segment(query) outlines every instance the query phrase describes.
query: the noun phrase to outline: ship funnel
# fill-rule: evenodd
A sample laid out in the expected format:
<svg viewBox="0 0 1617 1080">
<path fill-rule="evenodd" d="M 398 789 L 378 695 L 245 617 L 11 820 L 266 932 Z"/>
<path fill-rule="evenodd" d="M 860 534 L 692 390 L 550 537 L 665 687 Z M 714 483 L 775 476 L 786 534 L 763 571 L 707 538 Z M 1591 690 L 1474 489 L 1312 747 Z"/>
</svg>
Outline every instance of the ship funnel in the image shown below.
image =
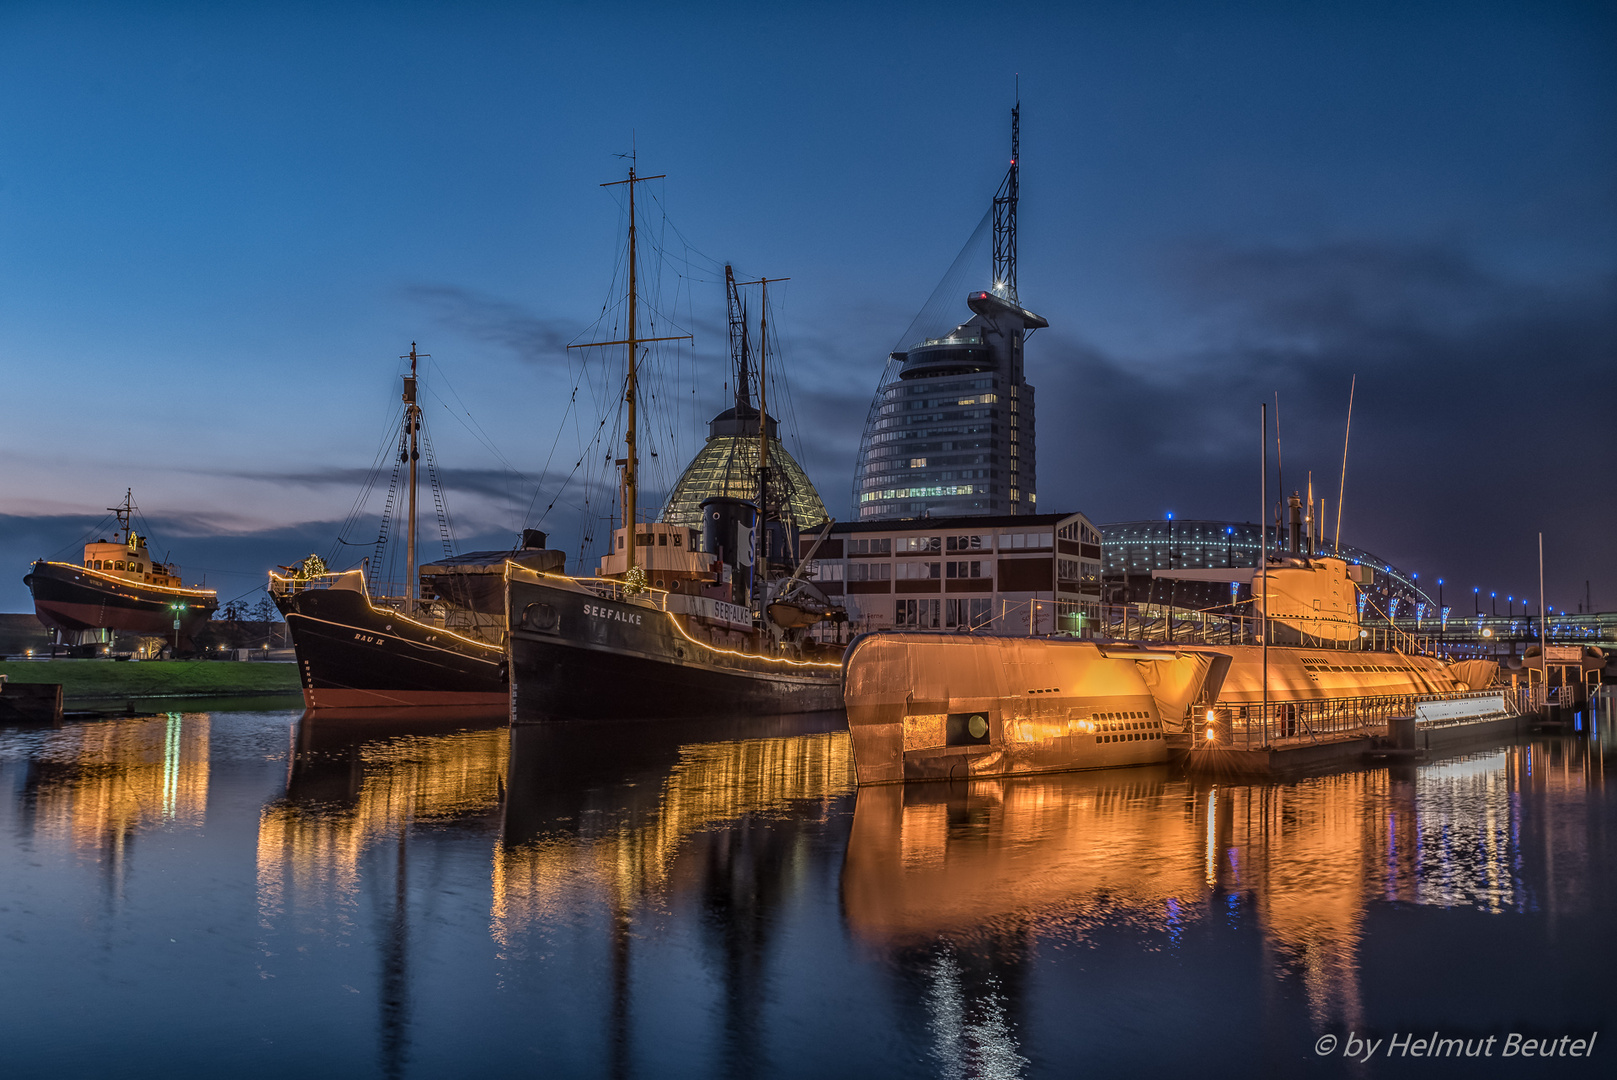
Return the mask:
<svg viewBox="0 0 1617 1080">
<path fill-rule="evenodd" d="M 739 605 L 750 606 L 756 547 L 757 505 L 751 501 L 728 497 L 712 497 L 701 502 L 704 550 L 730 568 L 731 601 Z"/>
<path fill-rule="evenodd" d="M 1290 550 L 1293 555 L 1298 556 L 1303 555 L 1302 542 L 1302 505 L 1300 496 L 1295 492 L 1289 499 L 1289 530 Z"/>
<path fill-rule="evenodd" d="M 543 549 L 547 546 L 547 533 L 541 530 L 524 528 L 522 532 L 520 547 L 524 550 Z"/>
</svg>

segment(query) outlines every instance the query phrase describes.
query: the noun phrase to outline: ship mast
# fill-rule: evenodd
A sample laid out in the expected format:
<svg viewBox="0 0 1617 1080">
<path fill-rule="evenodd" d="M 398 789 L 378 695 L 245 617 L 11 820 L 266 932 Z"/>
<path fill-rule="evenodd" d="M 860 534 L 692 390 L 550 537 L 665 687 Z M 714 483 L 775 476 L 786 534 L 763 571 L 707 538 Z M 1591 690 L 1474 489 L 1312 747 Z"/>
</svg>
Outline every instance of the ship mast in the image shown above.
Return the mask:
<svg viewBox="0 0 1617 1080">
<path fill-rule="evenodd" d="M 404 429 L 408 444 L 408 456 L 409 474 L 407 500 L 406 573 L 405 612 L 414 612 L 418 585 L 417 556 L 417 483 L 419 452 L 420 409 L 417 403 L 417 359 L 431 354 L 419 354 L 413 341 L 411 351 L 408 357 L 411 363 L 410 375 L 404 377 Z"/>
<path fill-rule="evenodd" d="M 626 558 L 625 575 L 631 574 L 636 565 L 637 471 L 637 374 L 639 346 L 653 342 L 690 339 L 690 335 L 682 335 L 643 339 L 638 337 L 637 314 L 637 295 L 635 183 L 662 178 L 667 174 L 644 177 L 637 177 L 632 163 L 626 180 L 603 183 L 602 188 L 627 184 L 629 189 L 628 263 L 628 338 L 618 341 L 575 344 L 567 348 L 581 348 L 612 345 L 628 345 L 628 370 L 625 393 L 628 408 L 625 438 L 626 457 L 617 462 L 623 469 L 623 490 Z"/>
<path fill-rule="evenodd" d="M 788 278 L 775 279 L 760 279 L 757 283 L 761 288 L 760 313 L 759 376 L 759 433 L 758 520 L 757 529 L 763 540 L 763 559 L 764 573 L 759 575 L 758 587 L 760 600 L 760 611 L 767 598 L 767 573 L 769 546 L 767 522 L 768 474 L 767 385 L 767 284 L 791 280 Z"/>
<path fill-rule="evenodd" d="M 120 526 L 126 532 L 123 542 L 125 546 L 129 545 L 132 535 L 132 488 L 126 488 L 126 499 L 123 506 L 107 508 L 116 515 Z"/>
</svg>

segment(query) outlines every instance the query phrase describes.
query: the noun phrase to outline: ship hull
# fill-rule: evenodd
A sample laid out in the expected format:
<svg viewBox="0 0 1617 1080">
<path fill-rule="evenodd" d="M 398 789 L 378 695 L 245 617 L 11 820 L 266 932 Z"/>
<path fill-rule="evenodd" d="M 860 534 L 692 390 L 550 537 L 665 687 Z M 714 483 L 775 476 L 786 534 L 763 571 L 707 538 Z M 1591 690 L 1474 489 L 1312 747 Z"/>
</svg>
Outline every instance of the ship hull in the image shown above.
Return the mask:
<svg viewBox="0 0 1617 1080">
<path fill-rule="evenodd" d="M 276 598 L 292 637 L 307 707 L 319 710 L 369 710 L 478 708 L 498 711 L 507 704 L 504 653 L 500 647 L 467 639 L 433 625 L 409 619 L 394 610 L 372 606 L 363 593 L 347 589 L 310 590 Z"/>
<path fill-rule="evenodd" d="M 1193 703 L 1206 702 L 1226 724 L 1233 709 L 1359 699 L 1385 702 L 1467 690 L 1439 660 L 1402 654 L 1286 647 L 1207 647 L 1144 647 L 1131 642 L 1097 642 L 974 634 L 881 631 L 857 637 L 847 653 L 846 702 L 859 784 L 1018 775 L 1156 763 L 1171 758 L 1170 740 L 1184 740 L 1202 727 L 1190 719 Z M 973 736 L 963 727 L 975 717 L 981 729 Z M 1282 727 L 1276 735 L 1291 735 L 1301 729 Z"/>
<path fill-rule="evenodd" d="M 838 710 L 842 705 L 840 666 L 832 662 L 790 662 L 782 658 L 746 653 L 761 635 L 729 629 L 717 630 L 735 640 L 726 646 L 700 640 L 716 631 L 687 616 L 672 615 L 656 607 L 605 599 L 575 587 L 513 579 L 508 582 L 509 641 L 512 721 L 521 722 L 592 719 L 714 718 Z"/>
<path fill-rule="evenodd" d="M 217 595 L 189 590 L 183 593 L 92 573 L 74 565 L 37 561 L 24 580 L 33 594 L 37 618 L 49 628 L 74 633 L 104 628 L 142 635 L 173 638 L 175 613 L 170 607 L 177 599 L 188 605 L 179 618 L 178 638 L 180 650 L 190 650 L 193 633 L 217 610 Z"/>
</svg>

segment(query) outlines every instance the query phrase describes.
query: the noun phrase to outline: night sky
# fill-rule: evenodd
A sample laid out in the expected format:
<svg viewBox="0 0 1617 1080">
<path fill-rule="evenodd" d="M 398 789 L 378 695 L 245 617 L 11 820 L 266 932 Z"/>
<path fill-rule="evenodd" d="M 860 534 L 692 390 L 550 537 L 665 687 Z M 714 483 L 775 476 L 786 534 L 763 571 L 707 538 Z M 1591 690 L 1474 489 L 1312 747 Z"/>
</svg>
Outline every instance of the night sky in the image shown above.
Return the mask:
<svg viewBox="0 0 1617 1080">
<path fill-rule="evenodd" d="M 1543 531 L 1550 605 L 1617 610 L 1617 16 L 1613 4 L 913 5 L 52 4 L 0 5 L 0 611 L 31 608 L 21 577 L 34 557 L 76 558 L 85 531 L 132 486 L 158 549 L 229 597 L 257 588 L 269 567 L 328 547 L 380 445 L 411 341 L 432 355 L 424 401 L 464 546 L 506 546 L 526 520 L 576 555 L 588 524 L 581 481 L 556 491 L 585 452 L 611 383 L 563 351 L 602 315 L 620 257 L 622 153 L 668 179 L 645 185 L 666 328 L 695 334 L 694 349 L 668 351 L 658 476 L 671 481 L 725 397 L 722 266 L 791 280 L 770 293 L 791 392 L 788 437 L 835 516 L 846 519 L 857 438 L 882 365 L 987 208 L 1006 166 L 1015 75 L 1022 89 L 1021 301 L 1051 322 L 1027 344 L 1028 379 L 1037 387 L 1040 510 L 1081 510 L 1100 523 L 1166 515 L 1251 520 L 1258 515 L 1258 403 L 1280 397 L 1286 488 L 1302 487 L 1309 470 L 1335 507 L 1350 379 L 1358 377 L 1342 539 L 1448 585 L 1457 612 L 1471 590 L 1536 594 L 1536 535 Z"/>
</svg>

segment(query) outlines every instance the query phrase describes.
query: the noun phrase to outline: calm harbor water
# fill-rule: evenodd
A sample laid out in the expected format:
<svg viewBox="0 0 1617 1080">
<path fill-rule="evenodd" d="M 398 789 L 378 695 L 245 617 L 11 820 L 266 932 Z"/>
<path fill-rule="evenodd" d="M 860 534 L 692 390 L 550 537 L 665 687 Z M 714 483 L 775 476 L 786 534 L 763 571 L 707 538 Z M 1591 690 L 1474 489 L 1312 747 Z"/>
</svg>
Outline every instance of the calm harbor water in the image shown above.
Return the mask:
<svg viewBox="0 0 1617 1080">
<path fill-rule="evenodd" d="M 1608 1075 L 1617 1050 L 1617 807 L 1606 779 L 1614 754 L 1609 718 L 1584 717 L 1582 729 L 1415 766 L 1363 770 L 1282 784 L 1214 783 L 1155 768 L 976 784 L 856 789 L 841 715 L 725 724 L 481 727 L 304 721 L 294 712 L 215 711 L 68 723 L 60 729 L 0 728 L 0 1076 L 461 1076 L 506 1069 L 525 1076 L 972 1077 L 1155 1075 Z M 1431 1060 L 1379 1050 L 1366 1065 L 1343 1058 L 1351 1037 L 1423 1039 L 1431 1035 L 1494 1042 L 1491 1057 Z M 1592 1059 L 1503 1057 L 1507 1036 L 1584 1038 L 1601 1031 Z"/>
</svg>

